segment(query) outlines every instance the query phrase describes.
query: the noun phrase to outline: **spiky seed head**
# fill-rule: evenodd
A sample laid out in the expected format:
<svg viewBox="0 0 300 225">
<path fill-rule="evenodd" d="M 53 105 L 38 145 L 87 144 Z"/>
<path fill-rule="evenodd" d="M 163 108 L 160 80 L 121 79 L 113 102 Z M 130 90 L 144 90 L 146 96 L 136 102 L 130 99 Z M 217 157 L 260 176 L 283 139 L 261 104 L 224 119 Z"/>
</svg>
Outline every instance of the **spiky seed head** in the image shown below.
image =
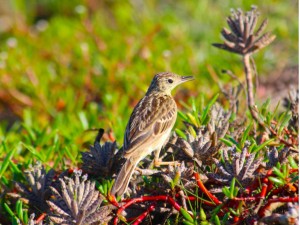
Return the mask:
<svg viewBox="0 0 300 225">
<path fill-rule="evenodd" d="M 178 85 L 187 81 L 192 80 L 195 78 L 192 76 L 180 76 L 176 74 L 169 72 L 163 72 L 155 75 L 148 90 L 146 95 L 154 91 L 168 93 L 166 94 L 170 94 L 173 89 Z"/>
</svg>

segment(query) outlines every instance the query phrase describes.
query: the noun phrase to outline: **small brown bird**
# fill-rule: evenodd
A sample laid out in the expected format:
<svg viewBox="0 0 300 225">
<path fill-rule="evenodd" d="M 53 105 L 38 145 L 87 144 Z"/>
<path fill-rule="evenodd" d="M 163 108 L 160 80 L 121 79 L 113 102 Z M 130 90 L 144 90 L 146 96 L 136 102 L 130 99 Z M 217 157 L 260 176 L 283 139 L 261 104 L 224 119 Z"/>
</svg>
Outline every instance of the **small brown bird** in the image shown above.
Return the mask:
<svg viewBox="0 0 300 225">
<path fill-rule="evenodd" d="M 176 120 L 177 114 L 177 108 L 176 103 L 171 95 L 171 90 L 181 83 L 194 79 L 192 76 L 181 76 L 168 72 L 164 72 L 155 75 L 147 92 L 134 109 L 126 128 L 123 147 L 124 155 L 126 162 L 122 167 L 111 190 L 111 194 L 119 196 L 123 195 L 128 185 L 134 170 L 139 162 L 153 151 L 155 151 L 154 166 L 159 165 L 159 154 L 161 149 L 167 141 Z"/>
</svg>

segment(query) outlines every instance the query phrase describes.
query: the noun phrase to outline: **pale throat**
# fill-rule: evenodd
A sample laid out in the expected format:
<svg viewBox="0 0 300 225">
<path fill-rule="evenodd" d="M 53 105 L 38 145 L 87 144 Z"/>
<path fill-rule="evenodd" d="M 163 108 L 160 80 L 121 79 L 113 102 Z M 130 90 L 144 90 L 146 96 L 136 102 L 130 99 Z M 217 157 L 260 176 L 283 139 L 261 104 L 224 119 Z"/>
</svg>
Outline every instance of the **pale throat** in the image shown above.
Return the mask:
<svg viewBox="0 0 300 225">
<path fill-rule="evenodd" d="M 172 89 L 168 89 L 164 91 L 164 93 L 171 96 L 171 93 Z"/>
<path fill-rule="evenodd" d="M 169 89 L 161 90 L 157 88 L 153 89 L 148 89 L 146 93 L 146 95 L 152 94 L 155 93 L 161 93 L 167 95 L 172 96 L 171 93 L 172 89 Z"/>
</svg>

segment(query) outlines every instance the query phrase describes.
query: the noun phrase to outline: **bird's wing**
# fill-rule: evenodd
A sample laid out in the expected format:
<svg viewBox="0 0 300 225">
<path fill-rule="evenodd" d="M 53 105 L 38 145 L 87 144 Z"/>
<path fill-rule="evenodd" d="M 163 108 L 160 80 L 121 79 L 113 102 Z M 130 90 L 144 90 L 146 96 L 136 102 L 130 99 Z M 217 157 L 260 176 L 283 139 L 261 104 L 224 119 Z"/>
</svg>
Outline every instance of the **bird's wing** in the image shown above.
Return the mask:
<svg viewBox="0 0 300 225">
<path fill-rule="evenodd" d="M 136 149 L 144 145 L 145 147 L 153 143 L 151 142 L 163 135 L 165 131 L 172 128 L 176 120 L 177 112 L 177 107 L 175 102 L 171 96 L 167 95 L 159 95 L 155 96 L 151 95 L 149 96 L 145 96 L 138 104 L 135 108 L 130 118 L 129 122 L 127 126 L 124 140 L 124 144 L 125 156 L 128 155 Z"/>
</svg>

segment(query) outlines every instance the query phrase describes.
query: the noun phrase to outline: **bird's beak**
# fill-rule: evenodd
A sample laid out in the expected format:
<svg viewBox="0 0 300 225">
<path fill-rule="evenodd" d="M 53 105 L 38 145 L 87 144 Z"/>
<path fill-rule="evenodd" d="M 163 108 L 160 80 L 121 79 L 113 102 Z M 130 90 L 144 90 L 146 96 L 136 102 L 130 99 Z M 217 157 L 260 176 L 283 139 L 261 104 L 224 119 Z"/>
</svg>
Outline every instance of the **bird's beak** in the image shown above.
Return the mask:
<svg viewBox="0 0 300 225">
<path fill-rule="evenodd" d="M 192 76 L 182 76 L 181 79 L 181 83 L 188 81 L 196 79 Z"/>
</svg>

